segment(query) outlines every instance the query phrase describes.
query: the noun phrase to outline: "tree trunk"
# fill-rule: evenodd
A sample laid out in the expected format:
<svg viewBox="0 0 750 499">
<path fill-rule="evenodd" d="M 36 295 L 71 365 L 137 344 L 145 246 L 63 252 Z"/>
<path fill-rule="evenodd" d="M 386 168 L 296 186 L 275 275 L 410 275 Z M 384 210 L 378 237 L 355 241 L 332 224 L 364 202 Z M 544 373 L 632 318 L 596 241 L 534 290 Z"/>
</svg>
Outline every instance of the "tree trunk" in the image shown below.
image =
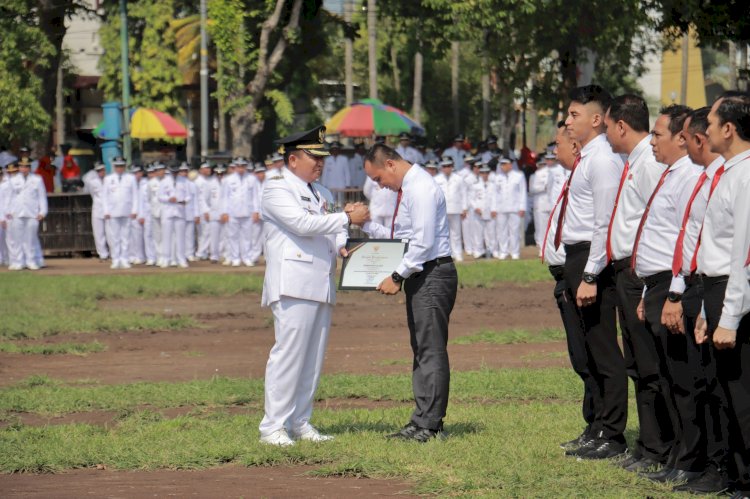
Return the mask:
<svg viewBox="0 0 750 499">
<path fill-rule="evenodd" d="M 41 96 L 40 103 L 48 115 L 47 119 L 51 119 L 55 114 L 57 81 L 58 77 L 58 67 L 62 60 L 62 42 L 66 32 L 64 21 L 68 2 L 63 2 L 51 0 L 37 0 L 37 15 L 40 28 L 56 51 L 51 58 L 51 63 L 45 69 L 37 65 L 35 70 L 42 80 L 43 90 Z M 44 142 L 47 148 L 51 142 L 51 136 L 46 136 Z"/>
<path fill-rule="evenodd" d="M 377 39 L 376 35 L 377 23 L 376 0 L 367 0 L 367 10 L 368 46 L 369 70 L 369 96 L 374 99 L 378 99 L 377 76 Z"/>
<path fill-rule="evenodd" d="M 55 135 L 53 143 L 58 146 L 64 143 L 66 134 L 65 125 L 64 99 L 63 86 L 63 76 L 62 51 L 58 60 L 58 65 L 56 86 L 55 99 L 56 103 L 55 110 Z"/>
<path fill-rule="evenodd" d="M 526 112 L 527 114 L 528 140 L 529 146 L 533 151 L 540 150 L 540 148 L 537 143 L 538 139 L 538 115 L 533 102 L 528 104 Z"/>
<path fill-rule="evenodd" d="M 394 89 L 396 93 L 396 99 L 398 107 L 403 107 L 403 102 L 401 102 L 401 90 L 400 73 L 398 65 L 398 53 L 395 44 L 391 44 L 390 50 L 390 54 L 392 70 L 393 77 Z"/>
<path fill-rule="evenodd" d="M 451 43 L 451 98 L 453 111 L 454 131 L 456 134 L 460 133 L 460 129 L 459 98 L 459 66 L 460 46 L 459 42 L 455 41 Z"/>
<path fill-rule="evenodd" d="M 349 106 L 353 101 L 353 40 L 347 37 L 345 39 L 345 79 L 346 105 Z M 345 0 L 344 5 L 344 18 L 345 22 L 349 23 L 351 22 L 353 6 L 352 0 Z"/>
<path fill-rule="evenodd" d="M 222 97 L 217 100 L 218 139 L 218 149 L 221 151 L 228 151 L 228 146 L 227 135 L 228 135 L 226 114 L 224 110 L 224 103 Z M 217 74 L 222 74 L 222 61 L 218 50 L 216 54 L 217 68 Z"/>
<path fill-rule="evenodd" d="M 732 41 L 728 41 L 729 63 L 729 90 L 738 90 L 737 65 L 737 47 L 736 43 Z"/>
<path fill-rule="evenodd" d="M 490 101 L 491 97 L 490 86 L 490 77 L 487 58 L 488 57 L 484 56 L 482 76 L 481 78 L 482 96 L 482 139 L 486 140 L 489 134 L 490 112 Z"/>
<path fill-rule="evenodd" d="M 414 65 L 414 78 L 413 99 L 412 116 L 416 122 L 421 124 L 422 98 L 423 72 L 423 56 L 419 48 L 415 54 Z"/>
<path fill-rule="evenodd" d="M 234 156 L 242 156 L 246 158 L 252 157 L 252 138 L 263 128 L 263 122 L 255 122 L 255 109 L 251 104 L 245 107 L 236 111 L 231 117 L 230 121 L 232 133 L 232 148 Z"/>
<path fill-rule="evenodd" d="M 742 42 L 739 52 L 740 54 L 738 86 L 739 91 L 748 91 L 748 43 Z"/>
</svg>

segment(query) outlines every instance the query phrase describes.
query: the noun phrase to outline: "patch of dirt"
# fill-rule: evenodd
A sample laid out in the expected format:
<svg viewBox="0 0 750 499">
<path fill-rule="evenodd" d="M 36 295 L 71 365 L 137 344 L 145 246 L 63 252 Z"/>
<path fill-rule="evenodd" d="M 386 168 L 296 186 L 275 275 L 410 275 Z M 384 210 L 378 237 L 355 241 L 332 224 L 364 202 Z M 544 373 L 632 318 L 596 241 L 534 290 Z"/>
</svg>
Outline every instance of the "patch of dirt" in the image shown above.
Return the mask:
<svg viewBox="0 0 750 499">
<path fill-rule="evenodd" d="M 116 471 L 89 469 L 74 470 L 69 472 L 43 475 L 29 474 L 0 475 L 0 492 L 4 498 L 75 499 L 86 497 L 113 498 L 194 497 L 198 498 L 209 497 L 236 498 L 246 497 L 291 498 L 391 497 L 418 497 L 410 493 L 412 485 L 407 482 L 395 480 L 382 480 L 348 477 L 313 477 L 305 474 L 317 468 L 313 466 L 244 467 L 232 465 L 197 471 L 158 470 L 154 471 Z"/>
</svg>

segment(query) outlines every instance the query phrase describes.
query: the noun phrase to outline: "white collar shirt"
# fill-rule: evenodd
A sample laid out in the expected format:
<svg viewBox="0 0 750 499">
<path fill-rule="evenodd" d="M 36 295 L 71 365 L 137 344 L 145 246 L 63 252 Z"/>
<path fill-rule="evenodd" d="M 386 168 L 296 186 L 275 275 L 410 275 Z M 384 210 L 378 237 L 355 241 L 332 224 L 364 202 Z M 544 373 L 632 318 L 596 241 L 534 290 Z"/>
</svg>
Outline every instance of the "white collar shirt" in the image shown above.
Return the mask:
<svg viewBox="0 0 750 499">
<path fill-rule="evenodd" d="M 647 203 L 667 165 L 665 165 L 656 161 L 650 143 L 651 135 L 648 135 L 640 141 L 628 156 L 628 163 L 629 169 L 614 210 L 610 242 L 613 260 L 621 260 L 631 256 L 638 226 Z"/>
<path fill-rule="evenodd" d="M 689 156 L 685 155 L 674 163 L 669 169 L 663 184 L 654 197 L 649 211 L 646 217 L 638 243 L 636 262 L 636 274 L 640 277 L 647 277 L 665 271 L 671 271 L 675 245 L 680 229 L 684 212 L 696 181 L 702 172 L 702 168 L 691 161 Z"/>
<path fill-rule="evenodd" d="M 574 244 L 582 242 L 591 242 L 588 259 L 584 269 L 586 273 L 599 274 L 607 265 L 606 244 L 609 223 L 624 164 L 620 156 L 614 153 L 604 134 L 600 134 L 586 145 L 581 152 L 581 159 L 572 175 L 567 205 L 562 228 L 562 243 L 567 244 Z"/>
<path fill-rule="evenodd" d="M 408 240 L 409 246 L 401 262 L 395 270 L 406 279 L 414 273 L 422 271 L 425 262 L 451 255 L 445 197 L 442 191 L 433 178 L 418 165 L 414 164 L 407 172 L 402 183 L 402 195 L 394 225 L 394 239 Z M 372 222 L 366 222 L 362 229 L 374 238 L 391 238 L 391 228 Z"/>
<path fill-rule="evenodd" d="M 547 221 L 549 229 L 546 233 L 546 238 L 544 241 L 544 250 L 543 248 L 544 262 L 549 266 L 560 266 L 565 264 L 566 256 L 564 245 L 560 245 L 556 250 L 554 243 L 557 227 L 557 223 L 561 206 L 561 202 L 556 202 L 553 206 L 550 217 Z M 560 192 L 558 192 L 558 197 L 555 201 L 559 201 Z"/>
<path fill-rule="evenodd" d="M 564 168 L 561 164 L 558 163 L 548 168 L 548 178 L 546 188 L 546 192 L 548 200 L 548 206 L 554 207 L 560 194 L 562 191 L 563 187 L 570 175 L 570 171 Z"/>
</svg>

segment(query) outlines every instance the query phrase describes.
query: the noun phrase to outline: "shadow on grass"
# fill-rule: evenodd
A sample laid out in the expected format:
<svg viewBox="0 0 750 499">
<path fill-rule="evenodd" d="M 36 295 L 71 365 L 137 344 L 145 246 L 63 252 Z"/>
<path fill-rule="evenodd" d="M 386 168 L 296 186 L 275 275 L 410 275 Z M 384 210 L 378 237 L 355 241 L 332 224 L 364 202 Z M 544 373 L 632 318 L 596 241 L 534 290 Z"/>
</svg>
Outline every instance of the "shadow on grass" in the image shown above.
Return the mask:
<svg viewBox="0 0 750 499">
<path fill-rule="evenodd" d="M 382 433 L 384 436 L 400 429 L 402 427 L 383 422 L 364 422 L 360 423 L 340 423 L 319 427 L 323 433 L 337 435 L 348 433 L 361 433 L 365 432 Z M 484 430 L 485 426 L 480 423 L 461 422 L 444 426 L 445 437 L 458 437 L 478 433 Z"/>
</svg>

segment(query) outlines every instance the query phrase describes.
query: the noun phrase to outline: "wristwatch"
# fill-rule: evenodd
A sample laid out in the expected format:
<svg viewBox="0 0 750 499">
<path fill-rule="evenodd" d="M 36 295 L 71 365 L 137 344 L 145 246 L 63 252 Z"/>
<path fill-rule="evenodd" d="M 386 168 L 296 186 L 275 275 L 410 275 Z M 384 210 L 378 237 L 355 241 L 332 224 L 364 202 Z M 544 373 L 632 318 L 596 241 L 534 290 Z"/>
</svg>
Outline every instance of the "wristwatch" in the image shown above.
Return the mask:
<svg viewBox="0 0 750 499">
<path fill-rule="evenodd" d="M 584 271 L 582 281 L 588 284 L 594 284 L 598 281 L 598 276 L 599 275 L 591 273 L 585 272 Z"/>
<path fill-rule="evenodd" d="M 673 303 L 677 303 L 681 302 L 682 298 L 682 294 L 680 293 L 673 292 L 669 292 L 667 298 L 669 302 Z"/>
<path fill-rule="evenodd" d="M 398 272 L 394 271 L 391 275 L 393 282 L 400 285 L 404 280 L 404 276 L 403 278 Z"/>
</svg>

